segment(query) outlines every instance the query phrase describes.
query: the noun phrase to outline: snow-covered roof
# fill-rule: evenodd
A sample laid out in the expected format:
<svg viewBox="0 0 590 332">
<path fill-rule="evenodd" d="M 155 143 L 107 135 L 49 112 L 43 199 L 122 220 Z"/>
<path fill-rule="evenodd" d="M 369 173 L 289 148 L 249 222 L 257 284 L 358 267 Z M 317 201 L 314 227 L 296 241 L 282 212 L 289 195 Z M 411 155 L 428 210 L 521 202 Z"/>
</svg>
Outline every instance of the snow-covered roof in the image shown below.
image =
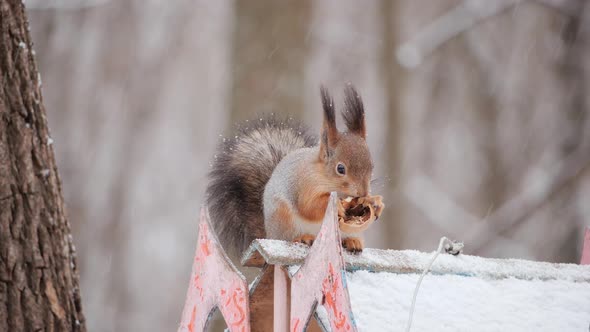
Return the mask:
<svg viewBox="0 0 590 332">
<path fill-rule="evenodd" d="M 577 330 L 584 331 L 590 329 L 590 265 L 560 264 L 513 259 L 494 259 L 460 254 L 456 256 L 441 253 L 433 265 L 430 274 L 425 277 L 418 294 L 413 321 L 412 331 L 500 331 L 570 331 Z M 343 253 L 347 271 L 346 276 L 352 309 L 359 331 L 382 331 L 401 330 L 407 323 L 410 305 L 419 275 L 431 259 L 433 254 L 409 250 L 398 251 L 392 250 L 366 249 L 358 255 Z M 251 266 L 260 266 L 265 263 L 278 265 L 297 266 L 302 264 L 309 251 L 307 246 L 281 241 L 264 239 L 255 241 L 243 257 L 243 264 Z M 319 307 L 318 312 L 321 319 L 323 309 Z"/>
</svg>

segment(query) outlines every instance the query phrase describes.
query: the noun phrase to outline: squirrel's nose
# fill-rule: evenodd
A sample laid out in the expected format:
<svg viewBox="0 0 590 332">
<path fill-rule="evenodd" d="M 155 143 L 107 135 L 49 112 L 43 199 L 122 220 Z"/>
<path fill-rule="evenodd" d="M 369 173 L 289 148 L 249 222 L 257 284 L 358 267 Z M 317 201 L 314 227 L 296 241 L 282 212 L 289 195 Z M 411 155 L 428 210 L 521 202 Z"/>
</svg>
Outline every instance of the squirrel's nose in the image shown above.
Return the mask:
<svg viewBox="0 0 590 332">
<path fill-rule="evenodd" d="M 368 196 L 370 191 L 370 187 L 369 183 L 362 185 L 357 187 L 357 191 L 358 197 L 364 197 Z"/>
</svg>

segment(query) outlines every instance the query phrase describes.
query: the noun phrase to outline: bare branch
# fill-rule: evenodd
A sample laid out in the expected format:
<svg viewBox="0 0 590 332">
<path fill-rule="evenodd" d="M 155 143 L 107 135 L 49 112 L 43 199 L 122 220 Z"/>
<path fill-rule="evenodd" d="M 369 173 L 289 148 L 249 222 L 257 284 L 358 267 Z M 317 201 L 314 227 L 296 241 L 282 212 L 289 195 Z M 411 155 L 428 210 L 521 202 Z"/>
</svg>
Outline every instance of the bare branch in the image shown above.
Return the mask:
<svg viewBox="0 0 590 332">
<path fill-rule="evenodd" d="M 476 0 L 466 0 L 438 18 L 427 26 L 421 31 L 411 40 L 399 46 L 396 52 L 396 56 L 400 64 L 409 69 L 414 68 L 421 64 L 424 58 L 445 42 L 470 28 L 482 20 L 498 14 L 503 11 L 522 1 L 523 0 L 498 0 L 494 1 Z"/>
<path fill-rule="evenodd" d="M 399 63 L 404 67 L 408 69 L 413 69 L 422 63 L 423 59 L 444 43 L 474 26 L 483 20 L 499 14 L 504 11 L 526 0 L 496 0 L 492 1 L 480 0 L 466 0 L 432 22 L 428 25 L 413 38 L 398 47 L 396 53 L 396 57 Z M 539 3 L 561 11 L 565 14 L 570 15 L 576 15 L 580 6 L 579 1 L 573 0 L 534 0 Z"/>
<path fill-rule="evenodd" d="M 580 156 L 577 152 L 576 155 L 567 159 L 562 165 L 563 169 L 556 170 L 554 176 L 546 175 L 553 179 L 549 185 L 540 193 L 535 193 L 525 189 L 522 194 L 509 201 L 489 217 L 484 224 L 473 229 L 469 236 L 466 237 L 466 242 L 478 244 L 478 248 L 474 250 L 475 254 L 479 253 L 490 246 L 495 240 L 495 236 L 503 233 L 525 222 L 533 213 L 541 208 L 564 190 L 572 185 L 590 169 L 590 158 L 587 156 Z"/>
</svg>

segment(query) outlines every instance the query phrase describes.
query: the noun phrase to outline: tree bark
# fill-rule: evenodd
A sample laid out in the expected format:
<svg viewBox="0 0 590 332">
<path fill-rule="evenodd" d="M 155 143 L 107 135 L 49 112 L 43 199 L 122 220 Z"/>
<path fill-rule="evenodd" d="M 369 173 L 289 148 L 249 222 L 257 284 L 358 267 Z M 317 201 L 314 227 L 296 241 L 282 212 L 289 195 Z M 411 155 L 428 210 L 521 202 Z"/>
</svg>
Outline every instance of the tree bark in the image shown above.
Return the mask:
<svg viewBox="0 0 590 332">
<path fill-rule="evenodd" d="M 41 95 L 41 81 L 34 58 L 24 6 L 22 0 L 0 0 L 0 227 L 0 331 L 85 331 L 85 321 L 82 313 L 75 251 L 68 222 L 66 217 L 59 179 Z"/>
</svg>

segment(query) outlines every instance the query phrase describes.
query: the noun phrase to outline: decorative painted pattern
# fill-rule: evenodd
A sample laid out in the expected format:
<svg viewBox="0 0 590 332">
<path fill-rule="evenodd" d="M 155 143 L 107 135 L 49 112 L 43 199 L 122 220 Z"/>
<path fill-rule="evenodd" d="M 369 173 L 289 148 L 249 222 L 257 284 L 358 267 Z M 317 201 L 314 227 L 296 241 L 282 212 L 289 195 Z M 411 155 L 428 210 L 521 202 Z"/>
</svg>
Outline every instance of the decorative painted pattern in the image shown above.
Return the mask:
<svg viewBox="0 0 590 332">
<path fill-rule="evenodd" d="M 188 291 L 178 332 L 204 332 L 212 312 L 216 307 L 220 308 L 222 314 L 231 332 L 250 332 L 250 318 L 248 292 L 246 280 L 233 265 L 218 242 L 216 236 L 211 230 L 207 211 L 202 208 L 200 217 L 198 241 Z"/>
</svg>

